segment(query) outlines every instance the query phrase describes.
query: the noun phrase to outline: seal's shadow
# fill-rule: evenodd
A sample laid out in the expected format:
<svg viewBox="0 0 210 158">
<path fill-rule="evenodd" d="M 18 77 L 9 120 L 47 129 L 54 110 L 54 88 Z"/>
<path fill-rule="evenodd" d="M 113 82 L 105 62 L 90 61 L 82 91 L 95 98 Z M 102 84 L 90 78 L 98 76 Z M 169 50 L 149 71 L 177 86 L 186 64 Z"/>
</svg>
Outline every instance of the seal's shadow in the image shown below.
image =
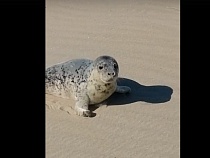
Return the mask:
<svg viewBox="0 0 210 158">
<path fill-rule="evenodd" d="M 124 78 L 119 78 L 118 81 L 118 85 L 121 86 L 127 86 L 131 88 L 131 93 L 129 94 L 125 94 L 115 93 L 111 96 L 105 101 L 108 107 L 109 106 L 124 105 L 136 102 L 141 101 L 154 104 L 163 103 L 169 101 L 173 92 L 173 89 L 169 87 L 164 85 L 160 85 L 146 86 L 142 85 L 137 82 L 130 79 Z M 92 109 L 93 111 L 97 109 L 97 107 L 96 107 Z"/>
</svg>

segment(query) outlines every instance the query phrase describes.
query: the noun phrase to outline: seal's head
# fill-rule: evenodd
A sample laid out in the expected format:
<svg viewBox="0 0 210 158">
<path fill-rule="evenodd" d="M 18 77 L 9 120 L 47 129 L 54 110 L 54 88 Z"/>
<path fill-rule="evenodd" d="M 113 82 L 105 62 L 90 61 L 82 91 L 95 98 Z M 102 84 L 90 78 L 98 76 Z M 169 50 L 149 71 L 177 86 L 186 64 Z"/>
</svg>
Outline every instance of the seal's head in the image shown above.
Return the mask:
<svg viewBox="0 0 210 158">
<path fill-rule="evenodd" d="M 117 61 L 113 58 L 109 56 L 102 56 L 98 57 L 94 62 L 95 68 L 95 70 L 96 68 L 99 75 L 100 80 L 105 83 L 115 82 L 116 81 L 118 77 L 119 69 Z"/>
</svg>

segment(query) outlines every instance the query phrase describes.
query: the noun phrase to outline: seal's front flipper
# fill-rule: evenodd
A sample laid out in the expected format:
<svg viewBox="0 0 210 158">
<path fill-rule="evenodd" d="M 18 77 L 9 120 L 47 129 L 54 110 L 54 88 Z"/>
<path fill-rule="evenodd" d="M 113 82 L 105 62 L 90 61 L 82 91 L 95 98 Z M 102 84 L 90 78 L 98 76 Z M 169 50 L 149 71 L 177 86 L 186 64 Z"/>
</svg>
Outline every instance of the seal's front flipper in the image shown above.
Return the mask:
<svg viewBox="0 0 210 158">
<path fill-rule="evenodd" d="M 78 116 L 89 117 L 91 117 L 91 112 L 92 111 L 81 108 L 80 107 L 76 105 L 75 107 L 75 111 Z"/>
<path fill-rule="evenodd" d="M 126 86 L 117 86 L 116 91 L 114 92 L 121 93 L 130 93 L 131 92 L 131 88 Z"/>
<path fill-rule="evenodd" d="M 75 107 L 75 111 L 77 115 L 85 117 L 91 117 L 91 112 L 92 111 L 88 110 L 89 98 L 88 99 L 87 95 L 83 94 L 85 95 L 80 95 L 77 99 L 77 101 Z"/>
</svg>

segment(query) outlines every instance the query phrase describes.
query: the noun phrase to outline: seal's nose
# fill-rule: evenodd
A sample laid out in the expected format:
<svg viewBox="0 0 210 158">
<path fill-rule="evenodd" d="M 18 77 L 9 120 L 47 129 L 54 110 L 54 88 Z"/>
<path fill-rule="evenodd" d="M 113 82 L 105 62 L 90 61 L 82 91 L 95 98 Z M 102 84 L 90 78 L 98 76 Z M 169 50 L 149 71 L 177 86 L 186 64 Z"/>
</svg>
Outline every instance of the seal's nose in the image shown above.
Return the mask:
<svg viewBox="0 0 210 158">
<path fill-rule="evenodd" d="M 115 76 L 115 72 L 108 72 L 108 75 L 111 76 Z"/>
</svg>

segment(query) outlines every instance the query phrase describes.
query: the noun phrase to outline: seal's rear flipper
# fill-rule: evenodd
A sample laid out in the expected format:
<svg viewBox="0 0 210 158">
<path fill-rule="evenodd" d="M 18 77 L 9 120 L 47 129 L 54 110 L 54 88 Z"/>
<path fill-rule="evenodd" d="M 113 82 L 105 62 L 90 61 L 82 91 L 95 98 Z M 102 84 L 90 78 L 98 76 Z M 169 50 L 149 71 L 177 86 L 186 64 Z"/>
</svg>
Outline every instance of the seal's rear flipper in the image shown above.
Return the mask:
<svg viewBox="0 0 210 158">
<path fill-rule="evenodd" d="M 126 86 L 117 86 L 116 91 L 114 92 L 121 93 L 130 93 L 131 92 L 131 88 Z"/>
</svg>

